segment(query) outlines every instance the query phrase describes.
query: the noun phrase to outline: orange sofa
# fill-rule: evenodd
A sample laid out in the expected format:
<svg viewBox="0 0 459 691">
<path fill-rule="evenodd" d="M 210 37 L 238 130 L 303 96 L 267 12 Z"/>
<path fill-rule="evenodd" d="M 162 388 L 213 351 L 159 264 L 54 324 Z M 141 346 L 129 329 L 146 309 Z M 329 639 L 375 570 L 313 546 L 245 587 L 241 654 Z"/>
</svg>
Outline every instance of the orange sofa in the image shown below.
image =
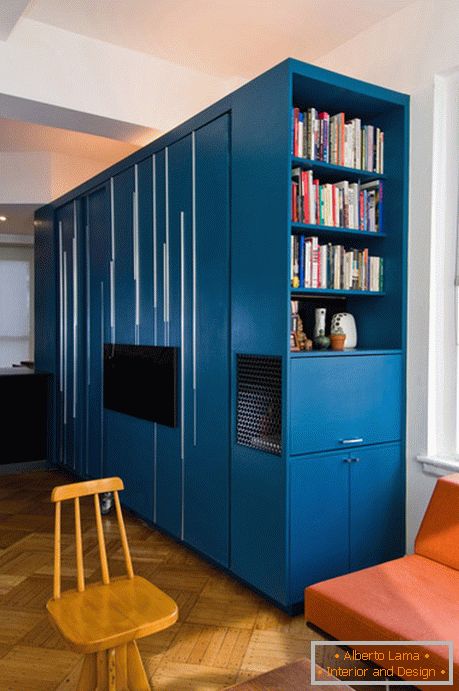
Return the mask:
<svg viewBox="0 0 459 691">
<path fill-rule="evenodd" d="M 438 479 L 415 542 L 415 554 L 316 584 L 305 589 L 305 616 L 307 620 L 338 640 L 369 640 L 454 641 L 454 685 L 446 688 L 459 689 L 459 473 Z M 439 649 L 433 647 L 428 650 L 432 668 L 444 669 L 448 654 L 439 654 Z M 422 688 L 422 680 L 409 679 L 412 684 Z M 424 648 L 418 652 L 426 653 Z"/>
</svg>

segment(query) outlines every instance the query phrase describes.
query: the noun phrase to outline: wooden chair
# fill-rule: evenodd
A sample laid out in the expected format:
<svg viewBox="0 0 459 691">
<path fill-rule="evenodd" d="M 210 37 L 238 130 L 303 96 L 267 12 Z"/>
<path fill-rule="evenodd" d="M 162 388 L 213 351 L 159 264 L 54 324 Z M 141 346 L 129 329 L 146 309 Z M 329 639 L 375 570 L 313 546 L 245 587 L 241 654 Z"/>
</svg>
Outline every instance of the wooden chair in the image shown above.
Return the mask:
<svg viewBox="0 0 459 691">
<path fill-rule="evenodd" d="M 122 479 L 115 477 L 58 486 L 53 489 L 50 500 L 55 503 L 54 585 L 53 596 L 47 603 L 47 609 L 52 621 L 72 650 L 86 654 L 77 687 L 78 691 L 147 691 L 150 687 L 135 640 L 162 630 L 174 624 L 178 617 L 178 607 L 171 598 L 142 577 L 134 575 L 118 493 L 124 488 Z M 113 492 L 116 511 L 127 576 L 110 580 L 98 493 Z M 102 575 L 102 583 L 90 584 L 85 587 L 81 522 L 80 517 L 80 497 L 94 495 L 95 518 Z M 60 566 L 61 558 L 61 501 L 74 499 L 76 546 L 77 590 L 61 592 Z"/>
</svg>

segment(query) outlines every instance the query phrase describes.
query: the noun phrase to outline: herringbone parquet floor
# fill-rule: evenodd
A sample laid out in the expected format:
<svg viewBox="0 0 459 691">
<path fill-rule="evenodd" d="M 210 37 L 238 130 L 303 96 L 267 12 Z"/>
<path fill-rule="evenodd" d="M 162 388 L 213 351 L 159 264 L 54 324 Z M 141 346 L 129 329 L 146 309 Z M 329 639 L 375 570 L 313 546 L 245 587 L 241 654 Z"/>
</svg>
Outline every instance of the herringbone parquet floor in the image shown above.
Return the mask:
<svg viewBox="0 0 459 691">
<path fill-rule="evenodd" d="M 139 647 L 153 688 L 157 690 L 180 691 L 191 689 L 202 691 L 221 689 L 286 663 L 309 655 L 311 639 L 320 639 L 320 635 L 306 627 L 301 616 L 290 618 L 258 596 L 197 556 L 125 512 L 127 530 L 135 571 L 153 582 L 176 600 L 180 610 L 179 621 L 166 631 L 139 641 Z M 0 476 L 0 691 L 33 691 L 74 690 L 82 658 L 68 649 L 49 624 L 44 606 L 52 591 L 53 508 L 49 500 L 51 488 L 73 479 L 57 471 L 38 471 L 21 475 Z M 89 581 L 101 580 L 92 505 L 82 502 L 82 510 L 86 576 Z M 63 589 L 74 587 L 76 575 L 73 538 L 73 506 L 63 507 L 63 538 L 62 561 Z M 114 516 L 103 518 L 112 575 L 123 574 L 123 559 Z"/>
</svg>

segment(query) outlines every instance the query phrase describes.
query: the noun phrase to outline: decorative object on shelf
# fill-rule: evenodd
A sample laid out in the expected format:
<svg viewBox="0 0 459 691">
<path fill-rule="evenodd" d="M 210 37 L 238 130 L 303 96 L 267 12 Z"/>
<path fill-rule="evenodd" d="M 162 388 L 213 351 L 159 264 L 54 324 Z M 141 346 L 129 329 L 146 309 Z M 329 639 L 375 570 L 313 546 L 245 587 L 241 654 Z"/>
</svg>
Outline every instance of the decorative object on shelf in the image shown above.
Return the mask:
<svg viewBox="0 0 459 691">
<path fill-rule="evenodd" d="M 296 316 L 296 332 L 297 344 L 300 351 L 311 351 L 313 346 L 313 342 L 309 339 L 304 331 L 303 320 L 297 312 Z"/>
<path fill-rule="evenodd" d="M 319 336 L 321 331 L 323 336 L 325 334 L 326 322 L 326 308 L 315 308 L 315 319 L 314 336 L 314 340 Z"/>
<path fill-rule="evenodd" d="M 326 350 L 329 348 L 330 344 L 330 340 L 325 334 L 324 330 L 320 328 L 319 334 L 314 339 L 314 344 L 317 350 Z"/>
<path fill-rule="evenodd" d="M 298 344 L 298 340 L 296 332 L 292 331 L 290 334 L 290 351 L 293 352 L 299 352 L 300 348 Z"/>
<path fill-rule="evenodd" d="M 334 331 L 331 332 L 330 337 L 330 342 L 331 350 L 336 351 L 344 351 L 344 344 L 346 339 L 346 335 L 341 327 L 337 326 Z"/>
<path fill-rule="evenodd" d="M 338 313 L 333 315 L 331 323 L 331 332 L 335 333 L 338 328 L 341 328 L 345 335 L 346 336 L 344 344 L 344 349 L 354 349 L 357 345 L 357 334 L 356 323 L 353 315 L 349 313 Z"/>
</svg>

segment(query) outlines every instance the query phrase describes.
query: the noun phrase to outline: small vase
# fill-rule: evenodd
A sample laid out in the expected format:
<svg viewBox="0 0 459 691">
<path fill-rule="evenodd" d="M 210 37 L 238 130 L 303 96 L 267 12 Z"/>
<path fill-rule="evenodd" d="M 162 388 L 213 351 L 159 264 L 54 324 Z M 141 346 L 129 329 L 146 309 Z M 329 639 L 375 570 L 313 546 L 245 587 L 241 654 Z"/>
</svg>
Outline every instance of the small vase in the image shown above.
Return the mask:
<svg viewBox="0 0 459 691">
<path fill-rule="evenodd" d="M 314 339 L 314 344 L 317 350 L 327 350 L 330 344 L 330 339 L 324 334 L 324 330 L 321 329 L 318 336 Z"/>
<path fill-rule="evenodd" d="M 326 334 L 325 333 L 326 325 L 326 308 L 315 308 L 315 321 L 314 334 L 314 338 L 320 337 L 320 333 L 322 330 L 322 335 Z"/>
</svg>

